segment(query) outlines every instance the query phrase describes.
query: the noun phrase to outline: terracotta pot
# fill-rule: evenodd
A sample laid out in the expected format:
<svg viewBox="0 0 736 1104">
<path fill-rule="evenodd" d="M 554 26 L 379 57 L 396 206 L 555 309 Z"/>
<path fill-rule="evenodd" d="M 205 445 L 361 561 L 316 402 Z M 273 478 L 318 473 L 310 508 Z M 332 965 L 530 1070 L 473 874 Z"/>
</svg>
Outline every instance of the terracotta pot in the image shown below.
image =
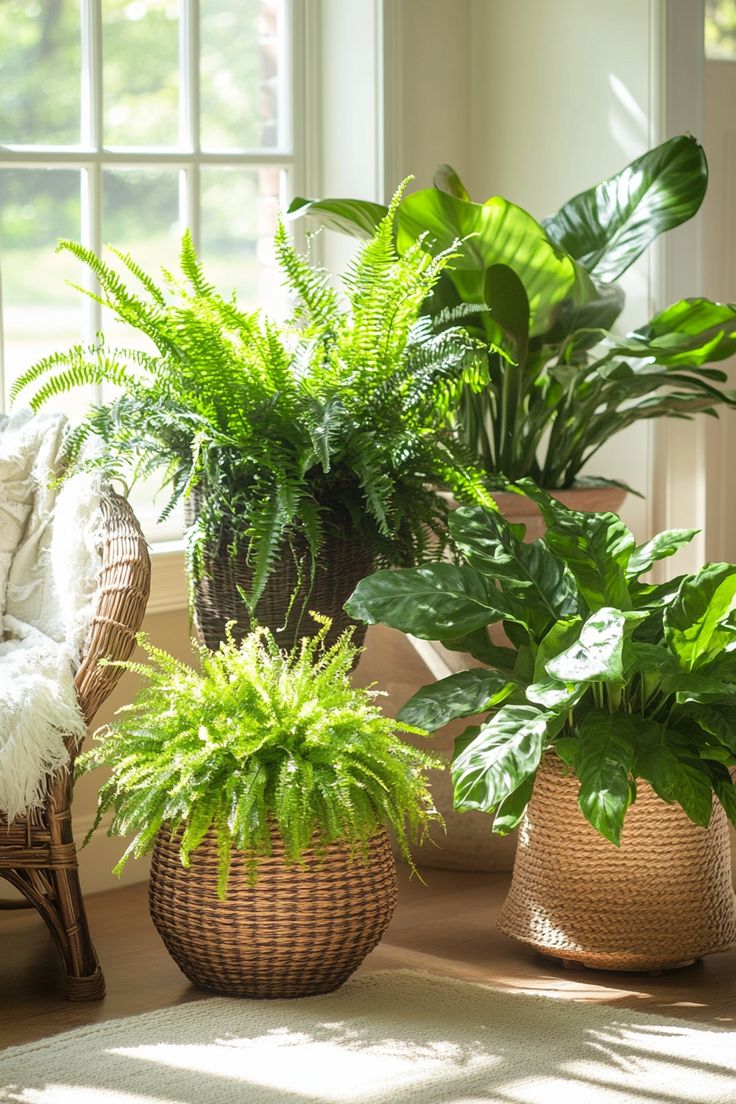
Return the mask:
<svg viewBox="0 0 736 1104">
<path fill-rule="evenodd" d="M 588 824 L 577 806 L 578 781 L 554 754 L 548 754 L 541 764 L 531 800 L 519 832 L 519 844 L 511 888 L 499 919 L 499 930 L 546 954 L 593 968 L 615 970 L 656 970 L 687 965 L 705 955 L 727 951 L 736 945 L 736 898 L 732 887 L 727 817 L 717 802 L 708 828 L 694 826 L 678 805 L 665 804 L 645 782 L 639 782 L 637 799 L 627 812 L 620 847 L 615 847 Z"/>
<path fill-rule="evenodd" d="M 436 806 L 446 820 L 447 834 L 434 833 L 437 841 L 412 850 L 416 863 L 437 868 L 484 871 L 512 870 L 516 846 L 516 833 L 502 838 L 491 833 L 491 816 L 476 812 L 460 813 L 454 810 L 451 779 L 448 772 L 436 772 L 432 780 L 432 791 Z M 627 494 L 622 488 L 603 486 L 598 488 L 576 488 L 550 492 L 565 505 L 580 511 L 596 512 L 617 511 Z M 539 509 L 526 498 L 509 492 L 503 492 L 493 496 L 506 519 L 527 525 L 526 540 L 531 541 L 543 536 L 544 526 Z M 451 760 L 455 737 L 468 725 L 477 722 L 478 718 L 468 718 L 437 731 L 432 740 L 433 751 Z M 481 665 L 471 655 L 447 650 L 436 642 L 431 647 L 450 673 Z M 490 632 L 495 644 L 509 644 L 500 626 L 493 626 Z"/>
</svg>

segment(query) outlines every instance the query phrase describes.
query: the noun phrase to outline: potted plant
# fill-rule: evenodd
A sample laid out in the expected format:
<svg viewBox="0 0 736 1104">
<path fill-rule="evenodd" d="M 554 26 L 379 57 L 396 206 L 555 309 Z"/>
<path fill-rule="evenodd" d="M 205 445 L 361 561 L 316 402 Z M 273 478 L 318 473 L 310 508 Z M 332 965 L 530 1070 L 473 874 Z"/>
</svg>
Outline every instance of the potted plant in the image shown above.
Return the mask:
<svg viewBox="0 0 736 1104">
<path fill-rule="evenodd" d="M 616 509 L 626 492 L 615 481 L 581 478 L 581 471 L 609 438 L 639 420 L 665 417 L 690 418 L 699 412 L 714 414 L 721 404 L 734 404 L 734 393 L 721 387 L 727 374 L 710 366 L 736 352 L 736 308 L 701 298 L 681 299 L 626 336 L 614 330 L 625 301 L 619 278 L 661 233 L 679 225 L 696 214 L 707 188 L 707 165 L 703 151 L 692 136 L 678 136 L 647 152 L 611 178 L 573 197 L 554 215 L 539 222 L 526 211 L 498 195 L 474 204 L 453 168 L 441 166 L 432 187 L 403 197 L 396 219 L 398 250 L 411 249 L 419 238 L 441 251 L 459 239 L 459 258 L 444 273 L 424 311 L 431 316 L 461 303 L 474 310 L 463 323 L 487 349 L 489 383 L 482 391 L 465 392 L 455 416 L 470 449 L 496 488 L 526 476 L 570 505 L 585 509 Z M 319 201 L 296 199 L 290 207 L 292 217 L 306 216 L 332 228 L 361 237 L 369 234 L 386 209 L 357 200 L 328 199 Z M 500 509 L 514 513 L 530 508 L 517 495 L 497 494 Z"/>
<path fill-rule="evenodd" d="M 294 321 L 282 328 L 258 312 L 245 313 L 208 283 L 188 233 L 183 236 L 180 279 L 165 274 L 161 288 L 129 256 L 115 253 L 138 286 L 133 291 L 115 269 L 75 242 L 59 244 L 88 266 L 102 287 L 101 303 L 153 342 L 154 352 L 79 346 L 44 359 L 17 380 L 12 395 L 28 394 L 34 410 L 52 396 L 83 385 L 112 385 L 111 396 L 92 406 L 72 444 L 95 432 L 106 444 L 98 460 L 127 478 L 159 472 L 169 496 L 163 515 L 184 497 L 191 524 L 188 558 L 197 623 L 206 643 L 216 648 L 230 619 L 245 633 L 254 621 L 272 627 L 286 646 L 311 629 L 309 607 L 334 615 L 333 640 L 348 623 L 341 608 L 357 582 L 377 563 L 408 565 L 445 543 L 447 506 L 437 486 L 467 500 L 483 500 L 482 481 L 449 428 L 446 415 L 465 385 L 482 386 L 484 372 L 472 340 L 461 328 L 436 329 L 420 310 L 454 255 L 452 250 L 431 257 L 421 241 L 399 255 L 393 245 L 397 198 L 346 273 L 342 301 L 324 273 L 298 256 L 280 225 L 276 237 L 276 254 L 297 305 Z"/>
<path fill-rule="evenodd" d="M 199 672 L 139 638 L 150 662 L 120 664 L 144 677 L 144 687 L 116 721 L 97 732 L 95 744 L 79 761 L 82 772 L 102 765 L 112 773 L 100 788 L 96 828 L 107 811 L 114 811 L 107 834 L 135 834 L 120 864 L 153 849 L 149 899 L 153 921 L 173 958 L 193 984 L 224 993 L 254 997 L 293 997 L 329 991 L 343 983 L 380 939 L 394 911 L 398 883 L 386 825 L 406 855 L 409 841 L 438 818 L 431 806 L 424 773 L 436 759 L 403 742 L 395 733 L 416 731 L 386 718 L 373 700 L 377 692 L 352 688 L 348 676 L 357 651 L 347 632 L 331 648 L 324 645 L 330 621 L 322 617 L 320 631 L 289 655 L 279 649 L 267 629 L 256 630 L 237 646 L 232 637 L 215 651 L 198 648 Z"/>
<path fill-rule="evenodd" d="M 718 563 L 654 586 L 640 577 L 693 538 L 694 530 L 662 532 L 642 546 L 615 514 L 574 512 L 526 480 L 517 488 L 538 504 L 546 524 L 546 537 L 525 545 L 522 528 L 483 508 L 459 508 L 450 519 L 451 533 L 465 562 L 427 564 L 407 570 L 377 573 L 361 582 L 347 605 L 352 615 L 469 651 L 484 666 L 458 673 L 419 691 L 398 714 L 406 722 L 434 729 L 457 717 L 489 713 L 457 739 L 452 769 L 456 807 L 494 813 L 493 831 L 504 834 L 523 824 L 511 891 L 501 916 L 501 929 L 551 954 L 591 965 L 625 969 L 648 969 L 679 965 L 736 943 L 736 902 L 731 883 L 727 817 L 736 823 L 736 789 L 730 773 L 736 762 L 736 564 Z M 498 649 L 489 638 L 488 625 L 504 624 L 511 646 Z"/>
</svg>

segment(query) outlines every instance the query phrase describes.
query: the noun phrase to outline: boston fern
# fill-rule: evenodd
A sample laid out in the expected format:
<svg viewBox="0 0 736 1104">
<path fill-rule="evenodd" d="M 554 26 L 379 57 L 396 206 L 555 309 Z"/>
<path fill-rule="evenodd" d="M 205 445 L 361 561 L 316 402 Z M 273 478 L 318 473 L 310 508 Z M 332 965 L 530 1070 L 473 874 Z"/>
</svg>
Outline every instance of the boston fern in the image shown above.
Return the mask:
<svg viewBox="0 0 736 1104">
<path fill-rule="evenodd" d="M 181 243 L 181 279 L 164 271 L 161 287 L 127 255 L 115 253 L 138 287 L 134 292 L 111 266 L 77 243 L 59 243 L 89 267 L 101 286 L 101 303 L 152 341 L 154 352 L 79 346 L 44 359 L 20 377 L 13 389 L 13 397 L 35 385 L 29 401 L 34 410 L 53 396 L 84 385 L 113 385 L 116 396 L 92 407 L 75 441 L 94 431 L 107 445 L 101 460 L 122 475 L 161 473 L 170 496 L 164 514 L 194 488 L 200 509 L 191 553 L 195 576 L 200 572 L 203 546 L 217 543 L 225 518 L 233 549 L 246 546 L 253 574 L 248 603 L 254 609 L 285 540 L 305 539 L 314 564 L 326 531 L 357 536 L 385 564 L 410 564 L 423 556 L 431 539 L 444 542 L 446 505 L 436 486 L 446 486 L 460 499 L 483 501 L 482 484 L 447 425 L 447 415 L 464 386 L 483 386 L 483 374 L 474 344 L 464 330 L 452 327 L 438 331 L 421 309 L 454 256 L 452 248 L 433 258 L 420 240 L 399 256 L 393 241 L 398 195 L 372 237 L 353 260 L 343 280 L 343 298 L 331 286 L 326 272 L 312 267 L 294 249 L 281 225 L 276 236 L 276 254 L 296 302 L 295 320 L 282 328 L 258 312 L 245 313 L 208 283 L 188 232 Z"/>
<path fill-rule="evenodd" d="M 120 718 L 97 732 L 95 745 L 78 760 L 81 773 L 103 765 L 112 772 L 100 790 L 96 828 L 107 811 L 114 810 L 108 834 L 136 834 L 115 871 L 120 871 L 129 856 L 149 852 L 159 830 L 182 831 L 180 853 L 184 865 L 212 827 L 217 834 L 220 855 L 219 892 L 224 896 L 233 847 L 245 853 L 254 880 L 259 857 L 270 855 L 273 827 L 283 836 L 288 861 L 299 862 L 307 848 L 323 849 L 333 841 L 345 840 L 359 861 L 370 838 L 381 825 L 390 825 L 409 863 L 408 844 L 440 817 L 433 809 L 425 777 L 427 767 L 440 767 L 442 762 L 401 740 L 395 733 L 418 731 L 387 718 L 373 702 L 377 691 L 352 688 L 348 676 L 358 654 L 347 633 L 328 649 L 323 642 L 330 622 L 324 618 L 322 630 L 290 655 L 279 649 L 267 629 L 255 630 L 237 647 L 231 639 L 214 652 L 198 648 L 199 672 L 139 638 L 150 663 L 120 663 L 146 680 L 133 703 L 119 710 Z"/>
<path fill-rule="evenodd" d="M 665 802 L 677 802 L 697 825 L 709 824 L 714 794 L 736 824 L 736 790 L 729 771 L 736 763 L 736 564 L 716 563 L 656 586 L 640 580 L 653 565 L 690 541 L 695 530 L 666 531 L 640 546 L 617 515 L 576 513 L 526 481 L 518 486 L 539 505 L 548 530 L 544 539 L 523 544 L 524 527 L 508 523 L 500 514 L 477 507 L 460 509 L 450 517 L 450 529 L 463 564 L 439 563 L 370 576 L 359 584 L 347 607 L 354 618 L 388 625 L 469 653 L 485 665 L 455 674 L 419 691 L 398 714 L 404 720 L 433 730 L 456 718 L 491 711 L 481 726 L 473 725 L 457 739 L 452 770 L 457 808 L 495 812 L 494 831 L 504 834 L 518 825 L 530 796 L 542 754 L 554 751 L 580 779 L 579 806 L 586 818 L 607 838 L 618 845 L 626 811 L 636 797 L 638 779 L 644 779 Z M 502 623 L 512 646 L 501 648 L 490 641 L 488 625 Z"/>
</svg>

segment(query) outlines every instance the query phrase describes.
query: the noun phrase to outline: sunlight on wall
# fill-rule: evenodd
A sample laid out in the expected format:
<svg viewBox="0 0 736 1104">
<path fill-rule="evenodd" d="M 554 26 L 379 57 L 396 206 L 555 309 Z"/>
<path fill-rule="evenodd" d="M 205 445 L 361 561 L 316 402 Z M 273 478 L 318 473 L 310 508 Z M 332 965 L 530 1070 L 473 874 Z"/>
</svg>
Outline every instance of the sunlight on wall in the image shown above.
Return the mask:
<svg viewBox="0 0 736 1104">
<path fill-rule="evenodd" d="M 630 161 L 637 157 L 648 144 L 650 131 L 650 119 L 624 82 L 614 73 L 608 73 L 608 81 L 614 98 L 608 113 L 608 124 L 610 135 L 621 151 L 625 161 Z"/>
</svg>

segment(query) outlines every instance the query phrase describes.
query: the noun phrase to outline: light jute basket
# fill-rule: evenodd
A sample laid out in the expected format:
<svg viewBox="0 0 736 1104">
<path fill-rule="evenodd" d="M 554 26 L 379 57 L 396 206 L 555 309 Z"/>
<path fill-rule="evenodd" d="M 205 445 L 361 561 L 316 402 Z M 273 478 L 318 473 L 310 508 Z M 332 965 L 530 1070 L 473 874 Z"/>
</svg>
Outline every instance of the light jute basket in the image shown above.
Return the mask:
<svg viewBox="0 0 736 1104">
<path fill-rule="evenodd" d="M 151 917 L 167 949 L 187 978 L 199 987 L 230 995 L 263 999 L 300 997 L 333 991 L 351 975 L 383 936 L 396 907 L 398 888 L 396 868 L 386 831 L 382 828 L 368 841 L 366 854 L 352 854 L 347 844 L 337 841 L 322 852 L 306 851 L 300 864 L 286 862 L 284 842 L 275 830 L 271 833 L 272 855 L 258 859 L 257 881 L 251 885 L 243 852 L 233 851 L 226 898 L 217 897 L 218 845 L 212 828 L 190 857 L 190 867 L 183 868 L 179 853 L 180 836 L 161 830 L 155 843 L 149 887 Z"/>
<path fill-rule="evenodd" d="M 678 805 L 665 804 L 644 781 L 638 783 L 638 797 L 627 813 L 619 849 L 592 829 L 577 807 L 578 783 L 555 754 L 547 754 L 542 762 L 521 830 L 511 888 L 499 918 L 499 930 L 546 954 L 597 969 L 624 970 L 660 970 L 689 964 L 705 955 L 726 951 L 736 945 L 736 897 L 732 888 L 728 826 L 725 812 L 716 802 L 709 828 L 694 826 Z"/>
</svg>

